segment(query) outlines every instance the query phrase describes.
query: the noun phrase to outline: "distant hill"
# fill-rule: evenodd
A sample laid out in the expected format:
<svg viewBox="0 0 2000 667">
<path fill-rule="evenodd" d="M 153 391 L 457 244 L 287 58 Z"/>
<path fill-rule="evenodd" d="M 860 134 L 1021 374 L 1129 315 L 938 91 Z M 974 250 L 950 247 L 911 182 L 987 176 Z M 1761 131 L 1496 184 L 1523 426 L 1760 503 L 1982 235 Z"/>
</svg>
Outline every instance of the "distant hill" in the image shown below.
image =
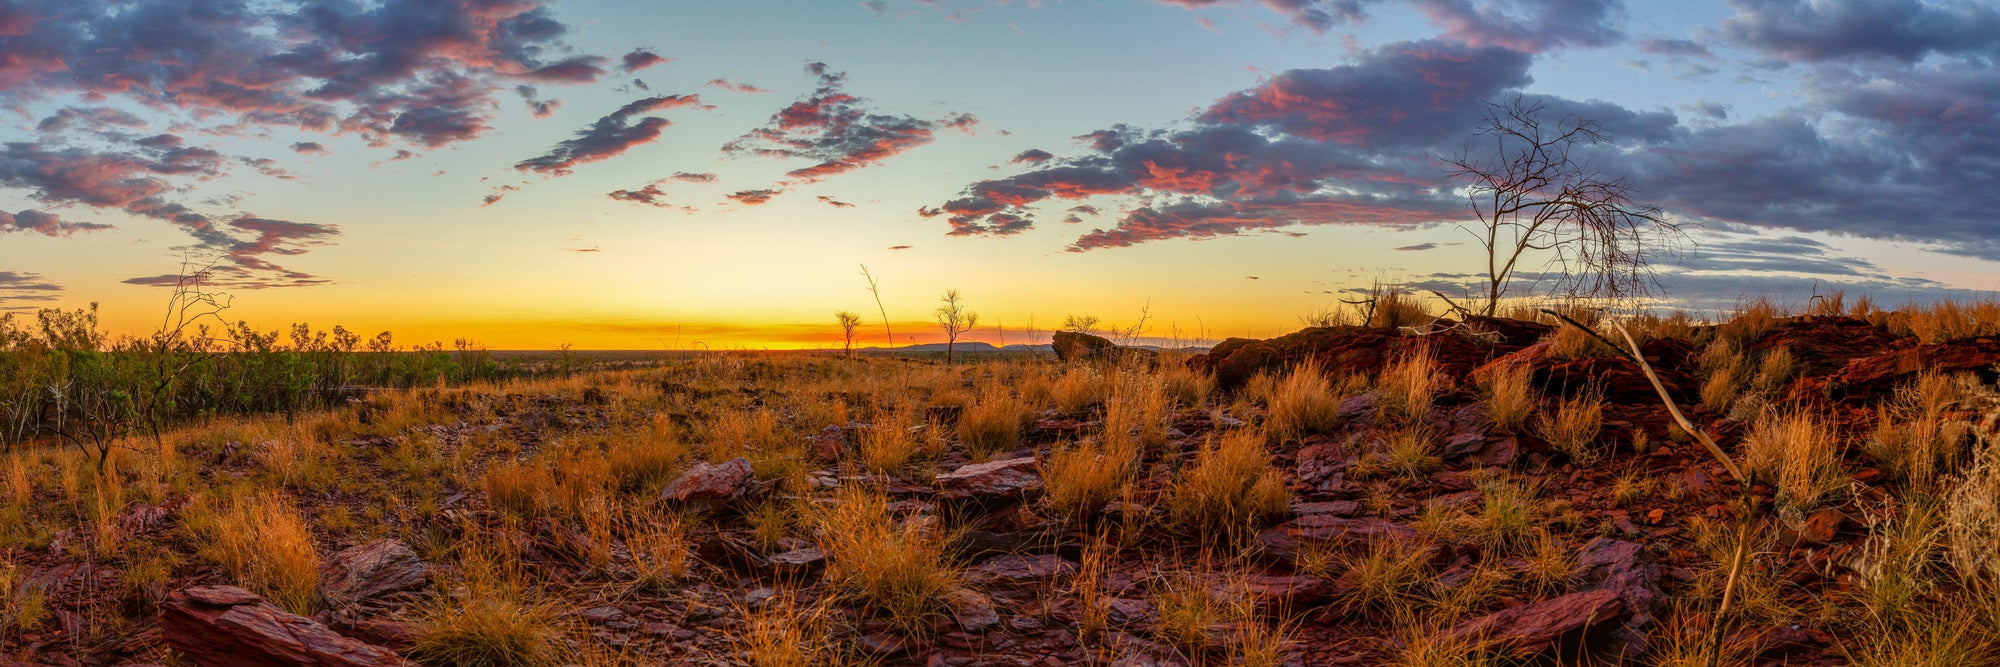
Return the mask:
<svg viewBox="0 0 2000 667">
<path fill-rule="evenodd" d="M 997 347 L 985 342 L 968 342 L 957 344 L 953 349 L 953 353 L 988 354 L 1053 354 L 1053 347 L 1049 344 L 1010 344 L 1003 347 Z M 946 343 L 927 343 L 888 348 L 876 347 L 856 348 L 856 352 L 867 353 L 945 353 Z M 1192 353 L 1204 353 L 1208 351 L 1207 347 L 1188 346 L 1177 348 L 1168 348 L 1152 345 L 1137 345 L 1130 348 L 1158 351 L 1178 351 Z"/>
</svg>

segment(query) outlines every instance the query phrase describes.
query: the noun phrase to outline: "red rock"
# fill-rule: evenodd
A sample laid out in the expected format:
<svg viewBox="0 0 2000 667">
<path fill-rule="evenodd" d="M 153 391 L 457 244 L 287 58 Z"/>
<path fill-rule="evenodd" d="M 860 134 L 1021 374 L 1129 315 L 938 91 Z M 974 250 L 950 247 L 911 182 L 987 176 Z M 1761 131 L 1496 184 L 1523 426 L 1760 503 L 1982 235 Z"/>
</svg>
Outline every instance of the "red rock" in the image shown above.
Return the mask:
<svg viewBox="0 0 2000 667">
<path fill-rule="evenodd" d="M 1565 595 L 1540 602 L 1512 607 L 1460 624 L 1448 632 L 1452 638 L 1476 642 L 1486 650 L 1505 653 L 1517 658 L 1528 658 L 1560 647 L 1571 634 L 1604 625 L 1622 622 L 1629 614 L 1629 609 L 1617 591 L 1599 589 Z"/>
<path fill-rule="evenodd" d="M 286 612 L 245 589 L 227 586 L 196 586 L 173 593 L 162 606 L 160 622 L 166 641 L 178 652 L 203 667 L 286 667 L 305 665 L 320 667 L 415 667 L 389 649 L 343 636 L 309 619 Z"/>
<path fill-rule="evenodd" d="M 1191 368 L 1213 372 L 1219 388 L 1230 390 L 1240 387 L 1259 371 L 1294 365 L 1309 358 L 1318 360 L 1324 368 L 1339 369 L 1343 372 L 1373 374 L 1412 349 L 1429 346 L 1447 375 L 1462 377 L 1491 358 L 1511 352 L 1531 341 L 1511 340 L 1489 343 L 1454 335 L 1406 336 L 1393 329 L 1344 326 L 1307 328 L 1293 333 L 1266 340 L 1230 338 L 1215 346 L 1208 353 L 1188 359 Z M 1531 323 L 1511 323 L 1525 330 L 1541 326 Z"/>
<path fill-rule="evenodd" d="M 384 539 L 349 548 L 335 554 L 324 567 L 322 574 L 322 591 L 330 603 L 343 604 L 370 599 L 387 593 L 421 587 L 428 581 L 428 571 L 421 559 L 412 549 L 399 540 Z"/>
<path fill-rule="evenodd" d="M 815 460 L 821 463 L 828 464 L 839 462 L 846 449 L 846 440 L 844 430 L 838 425 L 828 425 L 812 440 L 811 450 Z"/>
<path fill-rule="evenodd" d="M 1018 498 L 1026 493 L 1041 490 L 1042 484 L 1036 460 L 1032 456 L 964 466 L 954 471 L 937 475 L 935 479 L 938 497 L 957 500 Z"/>
<path fill-rule="evenodd" d="M 993 581 L 1000 580 L 1017 582 L 1052 578 L 1073 573 L 1077 569 L 1076 565 L 1059 556 L 1051 554 L 1037 555 L 1010 555 L 997 556 L 968 569 L 967 577 L 976 581 Z"/>
<path fill-rule="evenodd" d="M 1218 577 L 1210 585 L 1211 597 L 1223 600 L 1235 600 L 1240 595 L 1247 594 L 1257 610 L 1283 615 L 1303 611 L 1316 603 L 1324 601 L 1335 594 L 1336 586 L 1323 578 L 1301 575 L 1286 576 L 1253 574 L 1237 578 Z"/>
<path fill-rule="evenodd" d="M 1917 373 L 1927 371 L 1948 374 L 1965 371 L 1989 371 L 2000 358 L 2000 338 L 1982 337 L 1928 345 L 1917 345 L 1857 358 L 1850 358 L 1846 366 L 1834 378 L 1835 384 L 1843 395 L 1875 397 L 1887 395 Z"/>
<path fill-rule="evenodd" d="M 979 633 L 999 623 L 1000 619 L 992 599 L 983 593 L 964 588 L 953 588 L 939 598 L 950 611 L 962 630 L 968 633 Z"/>
<path fill-rule="evenodd" d="M 708 502 L 732 500 L 742 495 L 752 477 L 751 463 L 745 458 L 737 457 L 721 464 L 698 463 L 671 483 L 663 493 L 665 499 L 682 502 Z"/>
<path fill-rule="evenodd" d="M 1422 539 L 1415 529 L 1381 519 L 1371 518 L 1350 519 L 1330 514 L 1311 514 L 1265 530 L 1256 539 L 1265 554 L 1288 561 L 1295 558 L 1301 546 L 1308 543 L 1321 543 L 1342 549 L 1362 547 L 1378 539 L 1396 540 L 1414 543 Z"/>
<path fill-rule="evenodd" d="M 1821 545 L 1831 543 L 1847 520 L 1847 516 L 1835 508 L 1825 508 L 1812 513 L 1796 530 L 1796 534 L 1801 541 Z"/>
</svg>

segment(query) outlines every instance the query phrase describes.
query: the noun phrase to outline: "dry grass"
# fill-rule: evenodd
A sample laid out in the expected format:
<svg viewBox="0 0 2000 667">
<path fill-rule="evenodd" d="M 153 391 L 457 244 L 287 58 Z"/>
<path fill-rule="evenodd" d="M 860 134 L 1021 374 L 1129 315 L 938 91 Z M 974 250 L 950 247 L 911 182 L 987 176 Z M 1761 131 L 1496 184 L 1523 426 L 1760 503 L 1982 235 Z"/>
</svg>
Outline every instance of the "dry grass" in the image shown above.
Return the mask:
<svg viewBox="0 0 2000 667">
<path fill-rule="evenodd" d="M 1045 486 L 1041 502 L 1049 514 L 1073 522 L 1087 522 L 1111 501 L 1117 499 L 1136 467 L 1135 452 L 1111 448 L 1101 443 L 1076 443 L 1056 446 L 1037 463 Z"/>
<path fill-rule="evenodd" d="M 1049 387 L 1050 400 L 1054 408 L 1061 412 L 1069 414 L 1081 413 L 1102 404 L 1109 391 L 1108 381 L 1093 369 L 1086 366 L 1073 366 Z"/>
<path fill-rule="evenodd" d="M 1749 473 L 1770 482 L 1776 491 L 1776 501 L 1781 511 L 1796 518 L 1818 507 L 1843 489 L 1846 484 L 1840 461 L 1838 435 L 1833 423 L 1801 409 L 1760 418 L 1744 442 L 1744 461 Z"/>
<path fill-rule="evenodd" d="M 1589 465 L 1608 452 L 1598 444 L 1603 425 L 1603 398 L 1595 387 L 1583 390 L 1575 397 L 1557 401 L 1554 409 L 1541 412 L 1536 422 L 1535 433 L 1578 465 Z"/>
<path fill-rule="evenodd" d="M 1102 438 L 1109 448 L 1136 457 L 1143 454 L 1163 450 L 1169 439 L 1168 432 L 1173 415 L 1173 405 L 1161 384 L 1144 378 L 1128 376 L 1122 379 L 1113 390 L 1104 405 Z"/>
<path fill-rule="evenodd" d="M 962 582 L 961 570 L 949 547 L 952 536 L 934 521 L 917 518 L 899 522 L 888 510 L 888 499 L 882 492 L 846 486 L 814 516 L 821 548 L 826 554 L 826 579 L 865 610 L 886 618 L 894 628 L 907 634 L 928 633 L 932 620 L 942 618 L 941 596 Z"/>
<path fill-rule="evenodd" d="M 26 572 L 9 559 L 0 558 L 0 636 L 18 636 L 39 627 L 50 615 L 45 591 L 26 582 Z"/>
<path fill-rule="evenodd" d="M 1198 453 L 1192 465 L 1184 470 L 1168 491 L 1165 506 L 1170 518 L 1185 529 L 1211 537 L 1240 536 L 1255 529 L 1267 517 L 1286 510 L 1289 493 L 1284 489 L 1281 473 L 1270 466 L 1270 458 L 1263 445 L 1264 434 L 1250 430 L 1238 430 L 1211 437 Z"/>
<path fill-rule="evenodd" d="M 824 606 L 803 607 L 794 595 L 786 593 L 769 600 L 760 609 L 739 609 L 744 621 L 741 629 L 731 634 L 731 641 L 750 667 L 815 667 L 841 664 L 838 648 L 832 641 L 830 630 L 830 610 Z"/>
<path fill-rule="evenodd" d="M 910 431 L 916 421 L 914 405 L 903 403 L 891 408 L 879 410 L 869 429 L 860 440 L 856 452 L 860 462 L 865 468 L 878 473 L 888 473 L 902 468 L 919 454 L 924 444 Z"/>
<path fill-rule="evenodd" d="M 252 492 L 235 496 L 220 508 L 204 502 L 187 520 L 189 529 L 202 544 L 202 554 L 220 567 L 245 588 L 257 592 L 293 613 L 311 614 L 318 601 L 320 556 L 314 548 L 313 535 L 304 518 L 285 499 L 273 492 Z"/>
<path fill-rule="evenodd" d="M 680 440 L 670 420 L 663 417 L 655 417 L 651 423 L 652 429 L 633 433 L 627 438 L 611 443 L 607 455 L 611 474 L 620 490 L 629 493 L 650 495 L 664 488 L 679 472 L 681 461 L 687 454 L 687 447 Z"/>
<path fill-rule="evenodd" d="M 1511 431 L 1520 428 L 1535 411 L 1538 405 L 1538 393 L 1532 385 L 1532 368 L 1526 363 L 1510 363 L 1497 366 L 1475 376 L 1489 416 L 1498 428 Z"/>
<path fill-rule="evenodd" d="M 675 590 L 690 573 L 695 563 L 693 548 L 682 518 L 669 514 L 664 520 L 657 522 L 634 521 L 628 526 L 625 543 L 629 554 L 632 573 L 631 582 L 636 589 L 653 592 L 666 592 Z"/>
<path fill-rule="evenodd" d="M 1421 347 L 1404 355 L 1382 371 L 1376 385 L 1382 396 L 1382 406 L 1388 415 L 1404 420 L 1411 421 L 1427 418 L 1439 393 L 1450 388 L 1446 376 L 1439 369 L 1430 347 Z"/>
<path fill-rule="evenodd" d="M 1297 440 L 1309 435 L 1334 432 L 1340 425 L 1339 412 L 1341 397 L 1337 395 L 1317 362 L 1309 361 L 1294 368 L 1274 389 L 1269 399 L 1265 424 L 1273 435 L 1283 440 Z"/>
<path fill-rule="evenodd" d="M 1416 480 L 1442 466 L 1442 459 L 1437 455 L 1438 435 L 1432 428 L 1425 426 L 1415 426 L 1396 430 L 1388 433 L 1378 457 L 1380 465 L 1387 471 L 1411 480 Z"/>
<path fill-rule="evenodd" d="M 1907 385 L 1898 389 L 1895 401 L 1879 408 L 1875 433 L 1862 445 L 1869 455 L 1914 489 L 1932 493 L 1940 488 L 1965 464 L 1971 453 L 1973 430 L 1965 421 L 1945 419 L 1945 412 L 1957 406 L 1966 397 L 1965 388 L 1974 381 L 1927 372 L 1921 373 Z"/>
<path fill-rule="evenodd" d="M 955 427 L 958 438 L 970 457 L 977 462 L 988 460 L 995 454 L 1014 447 L 1020 443 L 1022 430 L 1032 415 L 1028 407 L 1002 390 L 990 390 L 976 403 L 964 410 L 959 417 Z"/>
<path fill-rule="evenodd" d="M 1349 586 L 1342 600 L 1345 609 L 1352 613 L 1370 613 L 1387 614 L 1417 604 L 1429 593 L 1431 581 L 1430 553 L 1420 545 L 1399 540 L 1375 540 L 1357 554 L 1341 558 L 1344 573 L 1341 580 Z"/>
<path fill-rule="evenodd" d="M 518 560 L 490 553 L 477 544 L 461 545 L 460 567 L 465 587 L 461 595 L 439 593 L 426 609 L 414 644 L 404 655 L 423 664 L 460 665 L 484 667 L 541 667 L 558 664 L 562 649 L 557 642 L 561 629 L 556 625 L 554 604 L 531 592 L 518 568 Z"/>
</svg>

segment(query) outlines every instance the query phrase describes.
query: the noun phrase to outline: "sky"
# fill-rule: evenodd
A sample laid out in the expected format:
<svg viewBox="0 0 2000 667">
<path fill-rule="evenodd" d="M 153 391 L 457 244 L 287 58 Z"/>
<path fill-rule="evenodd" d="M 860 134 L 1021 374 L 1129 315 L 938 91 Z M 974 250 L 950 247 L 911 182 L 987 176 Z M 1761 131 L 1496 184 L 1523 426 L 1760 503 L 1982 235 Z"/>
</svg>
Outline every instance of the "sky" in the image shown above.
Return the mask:
<svg viewBox="0 0 2000 667">
<path fill-rule="evenodd" d="M 884 310 L 898 344 L 939 337 L 931 311 L 948 288 L 982 316 L 974 339 L 1024 343 L 1076 313 L 1182 340 L 1276 336 L 1377 282 L 1466 295 L 1486 270 L 1463 186 L 1444 160 L 1474 151 L 1489 106 L 1516 100 L 1601 125 L 1608 140 L 1578 155 L 1688 232 L 1681 252 L 1658 255 L 1656 304 L 1716 311 L 1760 294 L 1793 304 L 1832 290 L 1892 301 L 1987 297 L 2000 288 L 2000 4 L 1890 0 L 1623 2 L 1612 0 L 964 0 L 641 2 L 510 0 L 0 0 L 0 277 L 0 313 L 97 304 L 110 332 L 150 332 L 184 266 L 213 267 L 207 286 L 232 298 L 224 317 L 274 331 L 296 322 L 393 333 L 403 345 L 466 338 L 495 349 L 751 349 L 838 346 L 837 309 L 864 316 L 859 345 L 881 345 Z M 1511 293 L 1532 298 L 1545 282 L 1523 281 Z M 860 271 L 879 280 L 879 309 Z M 1519 275 L 1549 272 L 1538 256 Z"/>
</svg>

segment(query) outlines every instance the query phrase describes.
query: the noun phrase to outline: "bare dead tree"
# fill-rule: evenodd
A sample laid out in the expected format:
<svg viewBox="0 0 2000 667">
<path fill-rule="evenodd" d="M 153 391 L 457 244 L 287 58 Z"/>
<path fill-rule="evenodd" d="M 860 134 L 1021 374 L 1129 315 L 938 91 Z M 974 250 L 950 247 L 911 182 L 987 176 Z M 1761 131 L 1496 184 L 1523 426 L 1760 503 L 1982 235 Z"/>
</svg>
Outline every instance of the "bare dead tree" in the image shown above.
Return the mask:
<svg viewBox="0 0 2000 667">
<path fill-rule="evenodd" d="M 883 306 L 879 294 L 879 279 L 873 276 L 865 265 L 861 266 L 861 272 L 867 285 L 867 289 L 873 297 L 883 318 L 888 347 L 894 349 L 894 341 L 889 319 L 886 314 L 886 310 Z"/>
<path fill-rule="evenodd" d="M 856 314 L 845 310 L 834 313 L 836 318 L 841 326 L 845 341 L 844 353 L 849 358 L 853 358 L 853 343 L 856 331 L 861 323 L 861 318 Z"/>
<path fill-rule="evenodd" d="M 1612 144 L 1611 136 L 1598 122 L 1567 115 L 1552 123 L 1543 121 L 1544 103 L 1516 97 L 1509 102 L 1491 105 L 1478 134 L 1493 138 L 1492 154 L 1474 157 L 1470 148 L 1445 161 L 1454 167 L 1451 177 L 1467 183 L 1467 197 L 1479 226 L 1461 226 L 1478 239 L 1488 254 L 1486 315 L 1493 315 L 1522 259 L 1532 252 L 1548 254 L 1547 265 L 1559 273 L 1553 290 L 1575 296 L 1617 298 L 1644 296 L 1656 285 L 1650 263 L 1655 253 L 1677 249 L 1686 239 L 1680 223 L 1667 218 L 1658 207 L 1634 201 L 1635 189 L 1626 177 L 1603 174 L 1588 164 L 1587 147 Z"/>
<path fill-rule="evenodd" d="M 955 289 L 949 289 L 939 298 L 942 304 L 934 312 L 936 319 L 947 335 L 947 364 L 951 363 L 956 340 L 961 335 L 971 330 L 978 323 L 978 314 L 965 309 L 960 293 Z"/>
</svg>

